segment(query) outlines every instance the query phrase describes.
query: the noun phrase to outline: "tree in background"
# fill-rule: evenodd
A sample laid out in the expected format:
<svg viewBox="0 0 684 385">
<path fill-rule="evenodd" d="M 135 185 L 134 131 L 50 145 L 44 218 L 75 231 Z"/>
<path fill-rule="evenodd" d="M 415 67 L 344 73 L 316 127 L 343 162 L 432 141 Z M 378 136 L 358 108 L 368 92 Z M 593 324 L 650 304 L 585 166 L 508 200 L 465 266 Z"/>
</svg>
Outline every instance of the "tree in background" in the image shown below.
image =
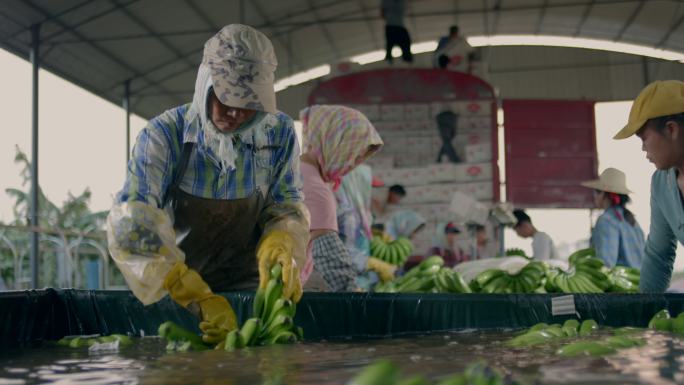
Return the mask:
<svg viewBox="0 0 684 385">
<path fill-rule="evenodd" d="M 39 186 L 38 194 L 39 206 L 40 253 L 39 262 L 40 270 L 39 287 L 86 287 L 86 267 L 90 261 L 99 259 L 101 265 L 107 269 L 102 273 L 114 281 L 109 283 L 123 285 L 123 280 L 116 269 L 108 265 L 104 227 L 107 211 L 91 212 L 89 208 L 91 193 L 87 187 L 80 195 L 70 194 L 60 207 L 50 201 Z M 30 251 L 30 198 L 31 164 L 26 155 L 17 147 L 15 159 L 15 163 L 21 166 L 22 189 L 7 188 L 5 192 L 14 199 L 13 212 L 14 220 L 9 223 L 0 223 L 0 275 L 8 288 L 22 289 L 27 288 L 30 283 L 29 255 Z"/>
</svg>

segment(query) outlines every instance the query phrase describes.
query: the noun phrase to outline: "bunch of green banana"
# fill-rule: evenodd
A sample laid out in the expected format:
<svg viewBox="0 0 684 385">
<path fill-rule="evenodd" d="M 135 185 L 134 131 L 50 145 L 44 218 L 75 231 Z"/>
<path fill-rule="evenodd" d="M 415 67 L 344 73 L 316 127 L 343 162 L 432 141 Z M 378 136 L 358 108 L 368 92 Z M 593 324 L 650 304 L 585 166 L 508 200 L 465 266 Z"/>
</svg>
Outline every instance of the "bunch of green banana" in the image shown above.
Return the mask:
<svg viewBox="0 0 684 385">
<path fill-rule="evenodd" d="M 599 356 L 613 353 L 619 349 L 641 346 L 646 343 L 640 339 L 627 337 L 640 329 L 630 328 L 615 329 L 614 335 L 597 341 L 595 335 L 598 329 L 598 324 L 593 320 L 586 320 L 581 323 L 574 319 L 569 319 L 562 325 L 558 324 L 548 325 L 544 323 L 536 324 L 525 332 L 506 342 L 507 345 L 517 348 L 544 345 L 554 342 L 563 342 L 569 340 L 573 341 L 559 348 L 557 354 L 569 357 L 573 357 L 582 355 Z M 593 340 L 586 339 L 591 337 Z"/>
<path fill-rule="evenodd" d="M 241 327 L 228 333 L 222 347 L 229 351 L 249 346 L 291 343 L 303 338 L 302 329 L 295 326 L 293 321 L 296 311 L 296 306 L 291 300 L 282 298 L 283 287 L 282 276 L 282 267 L 279 263 L 271 269 L 271 278 L 264 290 L 260 289 L 256 292 L 253 305 L 253 318 L 248 319 Z"/>
<path fill-rule="evenodd" d="M 566 271 L 557 268 L 553 268 L 548 271 L 545 288 L 549 292 L 576 293 L 602 293 L 612 287 L 608 277 L 602 270 L 604 266 L 603 261 L 595 257 L 595 250 L 590 248 L 577 251 L 569 257 L 569 264 L 570 268 Z"/>
<path fill-rule="evenodd" d="M 458 273 L 451 269 L 443 266 L 434 277 L 434 291 L 441 293 L 472 293 L 472 290 L 462 277 Z"/>
<path fill-rule="evenodd" d="M 159 326 L 158 331 L 158 335 L 167 341 L 166 349 L 176 351 L 201 351 L 211 349 L 211 346 L 205 343 L 200 336 L 170 321 L 166 321 Z"/>
<path fill-rule="evenodd" d="M 684 336 L 684 312 L 680 313 L 680 314 L 673 318 L 667 309 L 663 309 L 654 315 L 654 317 L 649 321 L 648 328 L 660 331 L 671 332 L 675 333 L 681 336 Z"/>
<path fill-rule="evenodd" d="M 429 385 L 434 384 L 422 376 L 418 375 L 408 377 L 402 376 L 398 367 L 389 360 L 383 359 L 375 362 L 366 367 L 355 377 L 347 385 Z M 483 362 L 478 362 L 468 366 L 462 373 L 452 375 L 439 381 L 434 385 L 476 385 L 480 384 L 487 385 L 522 385 L 522 383 Z"/>
<path fill-rule="evenodd" d="M 377 292 L 388 292 L 392 293 L 431 292 L 435 290 L 435 278 L 442 268 L 444 261 L 441 257 L 436 255 L 427 258 L 418 265 L 411 269 L 404 275 L 392 281 L 376 285 L 374 291 Z"/>
<path fill-rule="evenodd" d="M 370 251 L 372 256 L 388 263 L 395 265 L 403 265 L 411 254 L 413 250 L 413 245 L 409 239 L 404 237 L 400 237 L 395 240 L 391 240 L 388 236 L 384 235 L 380 236 L 377 235 L 372 238 L 370 245 Z"/>
<path fill-rule="evenodd" d="M 594 333 L 598 328 L 597 323 L 593 320 L 586 320 L 581 323 L 573 319 L 568 319 L 563 325 L 559 324 L 548 325 L 544 323 L 536 324 L 527 331 L 511 339 L 506 344 L 513 347 L 523 347 L 547 344 L 552 341 L 568 338 L 581 337 L 585 337 Z"/>
<path fill-rule="evenodd" d="M 531 257 L 527 256 L 523 249 L 517 248 L 510 248 L 506 250 L 504 255 L 507 256 L 518 256 L 523 257 L 527 259 L 531 259 Z"/>
<path fill-rule="evenodd" d="M 57 345 L 61 346 L 65 346 L 73 348 L 89 347 L 98 343 L 109 343 L 118 341 L 120 346 L 125 346 L 133 344 L 133 340 L 128 336 L 120 334 L 113 334 L 106 336 L 67 336 L 57 341 Z"/>
<path fill-rule="evenodd" d="M 543 280 L 546 274 L 547 268 L 543 262 L 533 261 L 523 267 L 519 272 L 512 274 L 500 269 L 489 269 L 484 271 L 476 276 L 471 283 L 471 287 L 476 291 L 484 293 L 527 293 L 542 292 Z"/>
<path fill-rule="evenodd" d="M 610 291 L 624 293 L 634 293 L 638 292 L 640 281 L 640 273 L 639 269 L 622 266 L 616 266 L 611 269 L 604 270 L 608 277 L 611 284 Z"/>
</svg>

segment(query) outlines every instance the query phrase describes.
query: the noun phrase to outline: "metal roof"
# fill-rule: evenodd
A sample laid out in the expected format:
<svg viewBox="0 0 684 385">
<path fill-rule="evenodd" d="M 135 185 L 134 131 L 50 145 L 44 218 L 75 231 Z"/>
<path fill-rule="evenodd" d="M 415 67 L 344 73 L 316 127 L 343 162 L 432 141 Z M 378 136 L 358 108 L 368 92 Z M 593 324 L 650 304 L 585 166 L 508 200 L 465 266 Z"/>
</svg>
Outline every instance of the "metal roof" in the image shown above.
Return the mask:
<svg viewBox="0 0 684 385">
<path fill-rule="evenodd" d="M 266 33 L 273 40 L 279 60 L 277 79 L 325 63 L 330 63 L 384 47 L 384 31 L 379 12 L 380 1 L 355 0 L 83 0 L 5 0 L 0 3 L 0 46 L 23 57 L 28 57 L 31 45 L 31 25 L 40 24 L 41 66 L 94 93 L 117 104 L 121 102 L 125 82 L 130 81 L 131 111 L 145 117 L 151 117 L 168 108 L 191 100 L 197 66 L 201 58 L 203 43 L 224 25 L 239 22 L 252 25 Z M 458 23 L 464 35 L 517 34 L 542 34 L 606 39 L 684 52 L 684 0 L 408 0 L 406 23 L 414 42 L 433 40 L 444 34 L 451 24 Z"/>
</svg>

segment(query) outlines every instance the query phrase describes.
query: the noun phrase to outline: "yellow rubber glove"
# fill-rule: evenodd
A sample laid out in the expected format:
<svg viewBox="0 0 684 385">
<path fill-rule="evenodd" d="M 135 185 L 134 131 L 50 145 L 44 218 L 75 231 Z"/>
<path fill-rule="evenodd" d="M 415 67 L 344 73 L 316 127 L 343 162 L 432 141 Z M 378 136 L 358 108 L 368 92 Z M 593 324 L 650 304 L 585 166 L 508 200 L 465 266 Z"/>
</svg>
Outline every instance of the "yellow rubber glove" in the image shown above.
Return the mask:
<svg viewBox="0 0 684 385">
<path fill-rule="evenodd" d="M 377 258 L 373 257 L 369 257 L 367 264 L 367 269 L 376 272 L 380 278 L 382 282 L 386 282 L 390 281 L 394 279 L 397 266 L 392 265 Z"/>
<path fill-rule="evenodd" d="M 201 321 L 199 326 L 203 334 L 202 339 L 209 344 L 216 344 L 224 340 L 227 333 L 237 328 L 236 316 L 231 306 L 224 297 L 214 294 L 209 287 L 195 270 L 189 269 L 187 265 L 179 262 L 174 265 L 164 280 L 164 287 L 174 301 L 186 308 L 193 303 L 199 307 Z"/>
<path fill-rule="evenodd" d="M 290 299 L 296 303 L 301 299 L 302 292 L 302 288 L 299 271 L 293 255 L 294 251 L 295 242 L 291 235 L 284 231 L 275 230 L 266 234 L 261 240 L 258 246 L 257 251 L 258 268 L 260 277 L 259 288 L 265 289 L 270 279 L 270 272 L 272 267 L 279 262 L 282 266 L 283 292 L 283 298 Z"/>
</svg>

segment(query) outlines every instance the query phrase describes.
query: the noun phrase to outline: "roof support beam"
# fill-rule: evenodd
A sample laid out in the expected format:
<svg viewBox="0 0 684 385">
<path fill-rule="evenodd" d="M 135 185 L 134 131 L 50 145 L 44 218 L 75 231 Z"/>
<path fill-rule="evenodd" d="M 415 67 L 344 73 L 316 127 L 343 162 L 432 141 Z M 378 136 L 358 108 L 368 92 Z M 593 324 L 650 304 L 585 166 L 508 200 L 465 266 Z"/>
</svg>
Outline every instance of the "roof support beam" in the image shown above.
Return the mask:
<svg viewBox="0 0 684 385">
<path fill-rule="evenodd" d="M 492 28 L 492 34 L 497 34 L 500 16 L 501 14 L 501 4 L 502 0 L 496 0 L 495 4 L 493 6 L 494 13 L 493 17 Z"/>
<path fill-rule="evenodd" d="M 543 23 L 548 5 L 548 0 L 544 0 L 540 10 L 540 12 L 539 16 L 535 30 L 536 35 L 540 34 Z"/>
<path fill-rule="evenodd" d="M 316 24 L 316 22 L 284 22 L 294 17 L 289 16 L 278 19 L 270 20 L 256 27 L 257 29 L 293 26 L 288 30 L 272 33 L 269 37 L 274 38 L 287 35 L 303 28 L 309 27 Z M 322 23 L 341 23 L 365 21 L 379 21 L 381 16 L 369 16 L 363 15 L 363 11 L 354 11 L 350 12 L 345 12 L 335 16 L 318 19 Z M 466 9 L 455 9 L 451 8 L 440 11 L 436 11 L 417 13 L 413 15 L 418 18 L 439 17 L 452 14 L 460 16 L 465 15 L 474 15 L 488 12 L 489 9 L 476 8 Z M 584 0 L 580 1 L 569 1 L 565 3 L 558 3 L 552 2 L 547 5 L 547 9 L 574 7 L 583 5 L 587 7 L 585 11 L 581 22 L 575 34 L 577 36 L 588 16 L 596 0 Z M 496 12 L 512 12 L 526 10 L 539 9 L 539 6 L 524 5 L 510 6 L 501 5 Z M 177 62 L 173 60 L 155 64 L 149 71 L 143 73 L 143 75 L 147 75 L 163 69 Z M 182 70 L 171 73 L 156 81 L 162 82 L 182 74 L 186 70 Z M 601 4 L 619 4 L 633 2 L 633 0 L 603 0 Z M 200 48 L 187 52 L 183 56 L 188 57 L 196 55 L 203 50 Z M 142 91 L 149 89 L 151 85 L 143 85 L 133 92 L 137 94 Z M 315 8 L 320 9 L 334 5 L 336 2 L 332 2 L 322 6 Z M 108 88 L 120 87 L 120 81 L 118 81 Z M 189 32 L 196 33 L 202 33 L 202 31 L 197 30 Z M 160 32 L 161 36 L 167 35 Z M 125 37 L 119 37 L 120 40 Z"/>
<path fill-rule="evenodd" d="M 32 67 L 32 142 L 31 165 L 30 215 L 30 225 L 33 229 L 39 227 L 39 180 L 38 176 L 39 154 L 39 127 L 38 123 L 39 113 L 38 107 L 39 99 L 39 86 L 38 88 L 40 61 L 39 53 L 40 47 L 40 23 L 30 27 L 31 35 L 31 43 L 30 60 Z M 30 236 L 30 252 L 31 284 L 33 289 L 39 288 L 39 235 L 36 231 L 31 231 Z"/>
<path fill-rule="evenodd" d="M 117 11 L 120 7 L 114 6 L 89 17 L 77 23 L 70 25 L 69 29 L 62 28 L 62 29 L 51 34 L 47 36 L 43 39 L 43 44 L 44 44 L 59 36 L 77 29 L 84 25 L 88 24 L 94 21 L 112 13 L 113 12 Z M 131 0 L 121 6 L 126 7 L 141 0 Z M 59 19 L 55 17 L 54 21 L 61 27 L 64 23 Z"/>
<path fill-rule="evenodd" d="M 578 24 L 574 34 L 573 36 L 579 36 L 584 25 L 586 23 L 596 1 L 597 0 L 592 0 L 591 2 L 586 5 L 585 10 Z"/>
<path fill-rule="evenodd" d="M 373 27 L 372 23 L 370 20 L 366 20 L 366 22 L 369 32 L 369 34 L 373 43 L 374 48 L 378 49 L 382 47 L 376 33 L 376 31 Z M 358 4 L 362 11 L 364 15 L 364 16 L 368 17 L 369 15 L 367 7 L 366 9 L 366 4 L 364 0 L 358 0 Z"/>
<path fill-rule="evenodd" d="M 137 25 L 152 37 L 156 39 L 157 41 L 174 55 L 178 61 L 184 62 L 189 69 L 196 69 L 197 64 L 177 50 L 176 47 L 163 37 L 159 35 L 137 16 L 124 6 L 119 3 L 118 0 L 109 0 L 119 8 L 119 10 Z"/>
<path fill-rule="evenodd" d="M 117 56 L 102 47 L 96 43 L 89 41 L 85 36 L 68 25 L 59 19 L 54 21 L 65 30 L 67 30 L 109 60 L 116 64 L 136 77 L 150 83 L 164 92 L 170 91 L 160 84 L 148 78 L 146 74 L 142 74 L 130 65 L 122 60 Z M 34 3 L 30 0 L 24 2 L 39 12 L 47 16 L 49 13 L 39 6 Z M 176 101 L 179 103 L 182 101 L 178 100 Z"/>
<path fill-rule="evenodd" d="M 614 39 L 614 41 L 619 41 L 622 37 L 626 31 L 632 24 L 638 15 L 641 11 L 645 3 L 645 0 L 641 0 L 637 5 L 624 24 L 617 35 Z"/>
<path fill-rule="evenodd" d="M 323 22 L 322 24 L 319 20 L 318 14 L 316 10 L 312 5 L 311 0 L 307 0 L 307 3 L 311 8 L 310 12 L 312 13 L 317 24 L 321 30 L 324 37 L 328 43 L 329 47 L 332 52 L 332 56 L 337 62 L 340 58 L 340 52 L 339 48 L 336 44 L 329 30 Z"/>
<path fill-rule="evenodd" d="M 665 34 L 656 45 L 656 48 L 661 48 L 667 41 L 670 37 L 684 22 L 684 13 L 678 20 L 674 22 Z"/>
<path fill-rule="evenodd" d="M 281 38 L 277 38 L 279 43 L 283 46 L 286 53 L 288 57 L 287 60 L 297 65 L 297 67 L 300 67 L 300 64 L 293 52 L 288 42 Z M 262 8 L 258 0 L 252 0 L 248 2 L 250 3 L 255 10 L 260 18 L 266 22 L 266 24 L 272 24 L 271 28 L 277 27 L 271 23 L 271 21 Z M 276 36 L 271 35 L 271 39 L 276 39 Z"/>
<path fill-rule="evenodd" d="M 37 24 L 44 24 L 53 20 L 58 19 L 65 15 L 83 7 L 84 6 L 93 2 L 95 0 L 85 0 L 61 11 L 53 15 L 46 17 L 41 21 Z M 27 32 L 31 33 L 32 26 L 26 28 L 22 28 L 11 34 L 10 34 L 9 38 L 13 38 L 23 33 Z"/>
</svg>

